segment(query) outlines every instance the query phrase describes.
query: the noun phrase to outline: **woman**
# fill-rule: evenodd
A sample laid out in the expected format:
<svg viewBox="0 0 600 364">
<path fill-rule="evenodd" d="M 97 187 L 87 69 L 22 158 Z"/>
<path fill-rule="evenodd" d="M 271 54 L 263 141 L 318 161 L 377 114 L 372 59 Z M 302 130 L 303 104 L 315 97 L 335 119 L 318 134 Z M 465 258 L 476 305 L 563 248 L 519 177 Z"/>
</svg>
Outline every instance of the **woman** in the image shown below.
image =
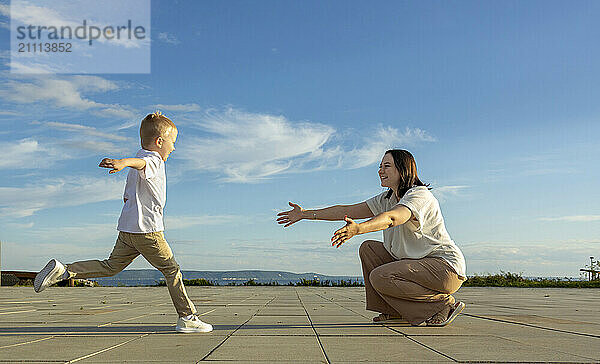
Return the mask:
<svg viewBox="0 0 600 364">
<path fill-rule="evenodd" d="M 322 220 L 346 220 L 346 225 L 335 232 L 332 238 L 332 245 L 338 248 L 353 236 L 383 229 L 383 243 L 371 240 L 364 241 L 359 250 L 363 271 L 366 294 L 366 309 L 381 313 L 372 320 L 380 324 L 401 318 L 413 325 L 446 326 L 464 309 L 465 303 L 455 301 L 451 294 L 457 291 L 466 279 L 466 271 L 464 258 L 460 250 L 451 239 L 446 230 L 438 201 L 430 192 L 428 186 L 418 179 L 415 159 L 407 150 L 387 150 L 378 169 L 382 187 L 388 187 L 388 190 L 364 202 L 352 205 L 337 205 L 321 209 L 305 210 L 290 201 L 291 210 L 279 213 L 277 222 L 287 227 L 303 219 Z M 357 224 L 353 219 L 368 219 Z"/>
</svg>

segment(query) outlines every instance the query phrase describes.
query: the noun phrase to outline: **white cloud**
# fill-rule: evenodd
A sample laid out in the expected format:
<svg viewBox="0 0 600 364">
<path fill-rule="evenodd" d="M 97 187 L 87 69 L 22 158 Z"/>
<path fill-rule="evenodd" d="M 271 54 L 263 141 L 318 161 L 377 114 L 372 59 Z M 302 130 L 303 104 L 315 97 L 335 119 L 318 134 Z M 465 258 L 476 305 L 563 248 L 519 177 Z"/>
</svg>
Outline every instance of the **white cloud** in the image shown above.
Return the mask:
<svg viewBox="0 0 600 364">
<path fill-rule="evenodd" d="M 86 223 L 75 226 L 64 226 L 42 227 L 38 227 L 23 232 L 23 235 L 28 238 L 33 238 L 38 242 L 45 242 L 67 241 L 71 243 L 106 241 L 108 244 L 114 241 L 118 233 L 116 232 L 117 220 L 111 223 L 98 223 L 94 224 Z"/>
<path fill-rule="evenodd" d="M 83 110 L 100 107 L 103 105 L 83 97 L 76 82 L 70 81 L 66 79 L 58 79 L 50 77 L 41 77 L 29 81 L 21 81 L 11 80 L 6 82 L 4 89 L 0 91 L 1 95 L 11 102 L 30 104 L 42 101 L 51 103 L 57 107 L 65 107 Z"/>
<path fill-rule="evenodd" d="M 10 111 L 5 110 L 1 111 L 0 112 L 0 116 L 17 116 L 22 115 L 19 113 L 14 111 Z"/>
<path fill-rule="evenodd" d="M 210 134 L 206 137 L 186 138 L 180 147 L 183 151 L 182 155 L 188 158 L 192 168 L 223 174 L 223 179 L 232 182 L 253 182 L 283 171 L 290 167 L 292 158 L 303 155 L 307 155 L 323 146 L 335 130 L 327 125 L 312 123 L 292 123 L 282 116 L 276 116 L 265 114 L 252 114 L 229 108 L 223 112 L 205 114 L 204 120 L 198 126 Z"/>
<path fill-rule="evenodd" d="M 0 170 L 28 169 L 32 170 L 51 168 L 61 161 L 82 157 L 81 151 L 90 151 L 96 154 L 100 153 L 107 154 L 120 154 L 130 152 L 130 143 L 120 143 L 129 140 L 129 138 L 113 134 L 101 132 L 94 128 L 75 124 L 49 122 L 42 125 L 52 128 L 73 132 L 74 136 L 55 140 L 45 139 L 44 144 L 35 138 L 29 138 L 5 142 L 0 142 L 0 148 L 3 152 L 3 158 L 0 158 Z M 78 153 L 73 153 L 67 149 L 77 149 Z M 89 136 L 82 138 L 81 134 Z"/>
<path fill-rule="evenodd" d="M 589 256 L 595 254 L 600 246 L 600 240 L 574 240 L 562 242 L 479 242 L 459 245 L 464 254 L 469 275 L 476 273 L 497 273 L 501 271 L 507 271 L 515 273 L 522 273 L 526 276 L 559 276 L 578 277 L 579 269 L 589 262 Z"/>
<path fill-rule="evenodd" d="M 108 26 L 115 26 L 113 19 L 98 19 L 98 12 L 94 13 L 93 19 L 90 19 L 89 14 L 90 8 L 81 8 L 69 6 L 63 6 L 59 2 L 47 7 L 25 1 L 12 2 L 10 7 L 6 6 L 0 10 L 3 14 L 7 10 L 6 16 L 10 16 L 11 20 L 19 25 L 50 26 L 59 27 L 69 27 L 73 29 L 82 25 L 85 18 L 88 26 L 95 26 L 102 29 Z M 94 42 L 109 44 L 113 46 L 121 46 L 127 48 L 149 47 L 149 41 L 147 38 L 141 40 L 124 37 L 119 38 L 115 37 L 109 40 L 103 37 L 94 40 Z M 111 9 L 114 11 L 119 11 L 122 9 Z"/>
<path fill-rule="evenodd" d="M 188 137 L 182 141 L 179 149 L 183 151 L 180 155 L 188 161 L 191 169 L 217 173 L 225 182 L 239 182 L 243 183 L 256 182 L 283 173 L 301 173 L 311 171 L 329 169 L 352 169 L 359 168 L 379 162 L 383 152 L 391 147 L 435 140 L 423 130 L 406 128 L 404 132 L 392 127 L 381 126 L 372 131 L 362 131 L 360 136 L 351 134 L 353 144 L 361 146 L 346 150 L 339 139 L 334 128 L 325 124 L 306 122 L 292 122 L 283 116 L 248 112 L 229 108 L 223 111 L 210 111 L 205 113 L 202 120 L 194 125 L 206 133 L 205 137 Z"/>
<path fill-rule="evenodd" d="M 15 73 L 28 74 L 52 74 L 57 73 L 61 71 L 61 69 L 47 65 L 33 62 L 29 61 L 26 65 L 18 60 L 10 60 L 10 66 L 11 70 Z"/>
<path fill-rule="evenodd" d="M 55 258 L 64 263 L 68 263 L 79 260 L 86 259 L 102 259 L 108 256 L 114 243 L 115 239 L 109 239 L 104 243 L 91 244 L 80 235 L 76 243 L 69 242 L 63 238 L 53 243 L 33 241 L 22 242 L 18 241 L 2 241 L 3 259 L 3 269 L 25 270 L 36 271 L 42 268 L 50 258 Z M 113 236 L 116 236 L 113 230 Z"/>
<path fill-rule="evenodd" d="M 29 229 L 33 227 L 34 226 L 34 222 L 30 222 L 28 223 L 7 223 L 6 226 L 10 228 L 21 229 Z"/>
<path fill-rule="evenodd" d="M 61 130 L 75 132 L 99 138 L 117 141 L 124 141 L 129 139 L 123 136 L 108 133 L 100 131 L 93 127 L 78 124 L 74 124 L 58 122 L 45 122 L 44 125 L 53 128 Z"/>
<path fill-rule="evenodd" d="M 104 116 L 108 117 L 113 116 L 118 118 L 127 120 L 128 119 L 135 119 L 131 122 L 135 125 L 140 122 L 135 118 L 139 116 L 136 110 L 129 106 L 112 104 L 114 105 L 105 105 L 105 107 L 99 110 L 93 111 L 97 115 Z"/>
<path fill-rule="evenodd" d="M 174 35 L 166 32 L 161 32 L 159 33 L 158 34 L 158 40 L 159 40 L 165 43 L 176 45 L 181 43 Z"/>
<path fill-rule="evenodd" d="M 447 186 L 433 187 L 432 192 L 437 199 L 441 202 L 447 201 L 450 198 L 458 196 L 463 190 L 469 188 L 470 186 L 459 185 L 455 186 Z"/>
<path fill-rule="evenodd" d="M 295 272 L 314 272 L 335 275 L 351 275 L 360 276 L 360 262 L 357 253 L 359 242 L 345 244 L 342 248 L 335 248 L 327 241 L 310 240 L 282 241 L 269 239 L 241 240 L 212 243 L 200 241 L 184 241 L 174 240 L 170 242 L 179 263 L 186 269 L 231 270 L 253 269 L 268 270 L 279 270 Z M 329 264 L 335 260 L 335 264 Z"/>
<path fill-rule="evenodd" d="M 97 113 L 110 115 L 125 119 L 135 118 L 136 114 L 132 108 L 123 105 L 99 103 L 89 98 L 86 94 L 100 93 L 116 90 L 120 88 L 115 82 L 95 76 L 65 76 L 59 79 L 54 76 L 39 75 L 28 79 L 22 78 L 7 80 L 0 88 L 0 97 L 15 103 L 26 104 L 45 102 L 54 107 L 74 109 L 80 111 L 90 110 Z"/>
<path fill-rule="evenodd" d="M 84 177 L 72 177 L 59 179 L 27 185 L 23 187 L 0 187 L 0 217 L 9 217 L 18 218 L 30 216 L 43 209 L 56 208 L 82 205 L 90 203 L 118 199 L 122 198 L 123 182 L 124 181 L 109 176 L 101 179 L 95 179 Z"/>
<path fill-rule="evenodd" d="M 125 154 L 132 151 L 127 145 L 118 145 L 114 143 L 104 141 L 94 140 L 82 140 L 72 139 L 61 142 L 61 146 L 82 151 L 88 151 L 94 154 L 101 154 L 105 155 L 110 154 L 114 154 L 116 155 Z M 82 156 L 81 154 L 78 156 Z"/>
<path fill-rule="evenodd" d="M 551 217 L 546 217 L 540 218 L 537 220 L 544 221 L 555 221 L 578 222 L 583 222 L 600 221 L 600 215 L 571 215 L 573 216 Z"/>
<path fill-rule="evenodd" d="M 57 143 L 64 147 L 81 150 L 87 150 L 96 153 L 127 153 L 130 149 L 123 143 L 113 143 L 128 141 L 131 139 L 117 134 L 104 132 L 93 127 L 77 124 L 57 122 L 45 122 L 40 125 L 50 128 L 72 133 L 72 137 L 63 139 Z"/>
<path fill-rule="evenodd" d="M 2 10 L 3 12 L 9 10 L 7 16 L 10 16 L 12 20 L 19 23 L 36 25 L 55 26 L 61 26 L 61 25 L 74 27 L 80 25 L 73 21 L 66 20 L 64 16 L 52 8 L 33 5 L 25 1 L 17 1 L 12 6 Z"/>
<path fill-rule="evenodd" d="M 340 168 L 360 168 L 380 162 L 383 154 L 386 150 L 401 146 L 411 146 L 423 142 L 434 142 L 436 139 L 423 130 L 416 128 L 413 129 L 406 127 L 403 132 L 393 127 L 387 126 L 379 126 L 373 131 L 368 131 L 362 135 L 362 147 L 351 150 L 348 153 L 336 150 L 337 158 L 341 158 L 342 163 L 337 166 Z"/>
<path fill-rule="evenodd" d="M 28 138 L 17 141 L 5 142 L 0 142 L 0 148 L 3 152 L 3 156 L 0 160 L 0 169 L 20 169 L 43 168 L 48 168 L 56 160 L 54 159 L 62 154 L 54 148 L 47 146 L 43 146 L 35 139 Z"/>
<path fill-rule="evenodd" d="M 163 104 L 158 104 L 154 105 L 155 108 L 159 110 L 163 111 L 188 112 L 197 112 L 201 110 L 201 108 L 198 104 L 194 103 L 190 103 L 188 104 L 175 104 L 171 105 Z"/>
</svg>

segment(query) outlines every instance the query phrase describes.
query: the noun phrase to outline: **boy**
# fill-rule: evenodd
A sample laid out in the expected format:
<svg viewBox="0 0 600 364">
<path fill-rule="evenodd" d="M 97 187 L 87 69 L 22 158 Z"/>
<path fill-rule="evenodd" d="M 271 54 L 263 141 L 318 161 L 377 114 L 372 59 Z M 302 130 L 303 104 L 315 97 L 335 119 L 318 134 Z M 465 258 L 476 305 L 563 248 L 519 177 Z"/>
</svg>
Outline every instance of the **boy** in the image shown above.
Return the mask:
<svg viewBox="0 0 600 364">
<path fill-rule="evenodd" d="M 69 278 L 86 278 L 112 276 L 123 270 L 140 254 L 164 275 L 171 298 L 179 316 L 176 328 L 176 332 L 212 332 L 212 326 L 199 319 L 194 305 L 188 297 L 183 282 L 179 267 L 163 234 L 163 210 L 166 200 L 166 180 L 164 163 L 173 150 L 178 131 L 174 123 L 158 111 L 148 115 L 142 120 L 140 130 L 141 148 L 135 158 L 116 159 L 104 158 L 98 166 L 111 169 L 109 173 L 115 173 L 130 166 L 124 193 L 124 204 L 117 228 L 119 235 L 109 258 L 102 261 L 96 260 L 82 261 L 64 265 L 53 259 L 38 273 L 34 281 L 35 292 L 41 292 L 50 285 Z"/>
</svg>

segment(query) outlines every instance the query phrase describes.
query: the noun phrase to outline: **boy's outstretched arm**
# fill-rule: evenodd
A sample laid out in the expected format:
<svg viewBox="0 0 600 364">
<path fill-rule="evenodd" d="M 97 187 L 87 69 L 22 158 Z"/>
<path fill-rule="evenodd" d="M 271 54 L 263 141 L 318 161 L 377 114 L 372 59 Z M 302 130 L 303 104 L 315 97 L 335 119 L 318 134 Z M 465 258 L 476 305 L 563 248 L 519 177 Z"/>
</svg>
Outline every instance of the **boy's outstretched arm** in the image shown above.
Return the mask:
<svg viewBox="0 0 600 364">
<path fill-rule="evenodd" d="M 146 164 L 145 160 L 138 158 L 131 158 L 117 159 L 105 158 L 100 162 L 99 167 L 112 169 L 109 172 L 110 174 L 118 172 L 127 167 L 130 167 L 136 169 L 141 170 L 145 168 Z"/>
</svg>

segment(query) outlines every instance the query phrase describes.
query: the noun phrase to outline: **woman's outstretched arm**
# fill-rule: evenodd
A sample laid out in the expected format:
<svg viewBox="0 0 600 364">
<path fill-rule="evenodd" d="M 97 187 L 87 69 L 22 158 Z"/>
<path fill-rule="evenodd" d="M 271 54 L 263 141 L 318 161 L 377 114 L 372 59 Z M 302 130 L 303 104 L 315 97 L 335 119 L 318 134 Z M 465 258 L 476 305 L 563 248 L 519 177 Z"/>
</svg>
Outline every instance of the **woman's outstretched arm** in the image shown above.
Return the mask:
<svg viewBox="0 0 600 364">
<path fill-rule="evenodd" d="M 340 247 L 344 242 L 356 235 L 383 230 L 406 223 L 413 216 L 411 210 L 402 205 L 399 205 L 388 211 L 382 213 L 370 219 L 359 224 L 355 222 L 349 217 L 344 218 L 347 224 L 343 227 L 335 232 L 332 238 L 332 246 Z"/>
<path fill-rule="evenodd" d="M 350 216 L 355 219 L 360 219 L 369 218 L 374 216 L 367 204 L 363 202 L 351 205 L 337 205 L 320 209 L 305 210 L 298 205 L 291 202 L 288 203 L 294 209 L 279 213 L 277 221 L 280 224 L 285 224 L 284 228 L 304 219 L 311 220 L 328 220 L 330 221 L 343 220 L 345 216 Z"/>
</svg>

